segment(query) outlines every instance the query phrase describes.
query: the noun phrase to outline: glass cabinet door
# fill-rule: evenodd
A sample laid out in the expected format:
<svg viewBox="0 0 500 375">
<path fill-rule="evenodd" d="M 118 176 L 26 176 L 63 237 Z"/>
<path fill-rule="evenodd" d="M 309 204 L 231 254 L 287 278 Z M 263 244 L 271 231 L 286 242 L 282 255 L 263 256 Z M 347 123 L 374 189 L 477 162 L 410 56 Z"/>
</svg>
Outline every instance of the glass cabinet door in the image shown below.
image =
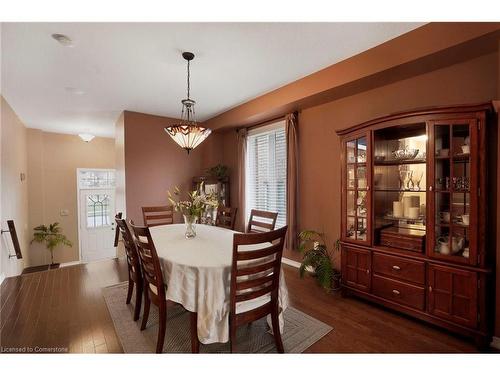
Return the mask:
<svg viewBox="0 0 500 375">
<path fill-rule="evenodd" d="M 368 243 L 370 239 L 370 228 L 369 209 L 370 205 L 369 186 L 369 147 L 368 134 L 360 137 L 347 140 L 343 143 L 345 159 L 343 181 L 344 179 L 343 226 L 343 231 L 342 236 L 344 240 L 359 242 Z"/>
<path fill-rule="evenodd" d="M 429 224 L 431 228 L 429 235 L 428 255 L 432 257 L 450 260 L 458 263 L 477 264 L 477 226 L 473 224 L 477 222 L 478 179 L 477 172 L 478 159 L 477 122 L 473 120 L 454 121 L 447 122 L 436 122 L 432 124 L 430 173 L 431 179 L 429 186 L 431 207 Z"/>
</svg>

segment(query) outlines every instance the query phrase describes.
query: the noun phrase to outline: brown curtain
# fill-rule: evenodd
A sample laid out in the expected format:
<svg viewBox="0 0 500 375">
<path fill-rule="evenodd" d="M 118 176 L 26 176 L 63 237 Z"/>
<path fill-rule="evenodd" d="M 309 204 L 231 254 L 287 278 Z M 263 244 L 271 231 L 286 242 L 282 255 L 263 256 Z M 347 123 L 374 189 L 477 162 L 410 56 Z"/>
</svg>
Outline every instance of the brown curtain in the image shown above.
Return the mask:
<svg viewBox="0 0 500 375">
<path fill-rule="evenodd" d="M 288 228 L 285 247 L 290 250 L 297 250 L 297 222 L 298 200 L 298 118 L 297 113 L 292 113 L 285 116 L 285 125 L 287 149 L 287 199 L 286 203 L 287 215 L 287 222 Z"/>
<path fill-rule="evenodd" d="M 247 129 L 240 129 L 237 134 L 238 144 L 237 148 L 238 182 L 238 211 L 236 224 L 239 231 L 245 232 L 246 219 L 245 196 L 245 177 L 246 167 Z"/>
</svg>

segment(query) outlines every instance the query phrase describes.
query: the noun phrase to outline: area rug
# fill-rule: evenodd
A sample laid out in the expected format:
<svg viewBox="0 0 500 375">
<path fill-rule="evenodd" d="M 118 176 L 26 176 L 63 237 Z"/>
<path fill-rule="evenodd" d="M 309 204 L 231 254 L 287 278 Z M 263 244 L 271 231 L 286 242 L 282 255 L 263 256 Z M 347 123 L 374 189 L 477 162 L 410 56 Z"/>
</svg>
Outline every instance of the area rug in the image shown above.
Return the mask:
<svg viewBox="0 0 500 375">
<path fill-rule="evenodd" d="M 127 282 L 103 288 L 103 295 L 115 327 L 116 332 L 125 353 L 154 353 L 158 330 L 158 309 L 152 304 L 147 328 L 143 331 L 139 330 L 142 317 L 135 323 L 132 318 L 134 306 L 132 301 L 129 305 L 125 304 L 127 289 Z M 290 306 L 284 313 L 285 323 L 282 337 L 285 353 L 301 353 L 332 330 L 330 326 Z M 190 334 L 190 325 L 189 314 L 181 306 L 168 309 L 166 334 L 163 353 L 191 353 Z M 246 327 L 239 327 L 237 334 L 237 347 L 239 353 L 277 353 L 273 337 L 270 333 L 265 317 Z M 229 343 L 217 343 L 206 345 L 200 344 L 200 353 L 229 353 Z"/>
</svg>

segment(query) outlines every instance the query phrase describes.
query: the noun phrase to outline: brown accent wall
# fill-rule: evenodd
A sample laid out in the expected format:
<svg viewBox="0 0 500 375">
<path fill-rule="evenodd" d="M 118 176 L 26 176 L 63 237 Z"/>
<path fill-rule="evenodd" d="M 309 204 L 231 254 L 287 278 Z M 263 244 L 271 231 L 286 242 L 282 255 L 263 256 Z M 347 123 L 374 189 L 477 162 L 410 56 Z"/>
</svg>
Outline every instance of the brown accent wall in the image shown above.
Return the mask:
<svg viewBox="0 0 500 375">
<path fill-rule="evenodd" d="M 88 143 L 83 142 L 78 136 L 46 132 L 36 129 L 28 129 L 28 166 L 29 234 L 32 235 L 32 228 L 38 225 L 59 222 L 64 233 L 73 244 L 71 248 L 57 248 L 54 253 L 54 261 L 62 263 L 75 261 L 79 261 L 78 224 L 77 176 L 77 168 L 115 168 L 115 143 L 113 139 L 97 137 Z M 50 254 L 41 244 L 31 244 L 29 248 L 29 263 L 25 266 L 33 266 L 50 263 Z M 59 215 L 62 209 L 67 209 L 70 213 L 66 216 Z"/>
<path fill-rule="evenodd" d="M 137 223 L 143 224 L 141 206 L 167 205 L 167 191 L 177 186 L 184 192 L 192 188 L 191 183 L 193 177 L 203 173 L 205 169 L 221 160 L 220 142 L 218 138 L 211 136 L 204 142 L 189 154 L 177 145 L 164 130 L 164 127 L 176 121 L 176 119 L 133 112 L 125 111 L 124 116 L 125 138 L 125 155 L 126 207 L 127 217 Z M 175 221 L 180 222 L 181 218 L 177 214 Z"/>
</svg>

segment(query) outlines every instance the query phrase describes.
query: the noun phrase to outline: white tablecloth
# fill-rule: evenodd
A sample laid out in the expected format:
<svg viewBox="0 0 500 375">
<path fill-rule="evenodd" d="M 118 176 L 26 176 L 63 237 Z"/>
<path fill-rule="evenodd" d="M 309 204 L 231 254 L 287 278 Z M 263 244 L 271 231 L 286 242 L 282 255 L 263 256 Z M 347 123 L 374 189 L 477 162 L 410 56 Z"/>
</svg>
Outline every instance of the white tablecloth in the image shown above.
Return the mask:
<svg viewBox="0 0 500 375">
<path fill-rule="evenodd" d="M 174 224 L 149 228 L 162 266 L 165 283 L 167 283 L 167 299 L 182 304 L 187 310 L 198 313 L 198 337 L 201 343 L 227 342 L 229 338 L 229 298 L 232 255 L 233 234 L 237 232 L 222 228 L 198 224 L 196 228 L 197 237 L 190 239 L 185 239 L 185 224 Z M 279 302 L 283 312 L 288 306 L 288 293 L 282 271 L 280 277 Z M 240 250 L 255 250 L 263 245 L 254 246 L 240 246 Z M 284 321 L 280 316 L 280 327 Z"/>
</svg>

